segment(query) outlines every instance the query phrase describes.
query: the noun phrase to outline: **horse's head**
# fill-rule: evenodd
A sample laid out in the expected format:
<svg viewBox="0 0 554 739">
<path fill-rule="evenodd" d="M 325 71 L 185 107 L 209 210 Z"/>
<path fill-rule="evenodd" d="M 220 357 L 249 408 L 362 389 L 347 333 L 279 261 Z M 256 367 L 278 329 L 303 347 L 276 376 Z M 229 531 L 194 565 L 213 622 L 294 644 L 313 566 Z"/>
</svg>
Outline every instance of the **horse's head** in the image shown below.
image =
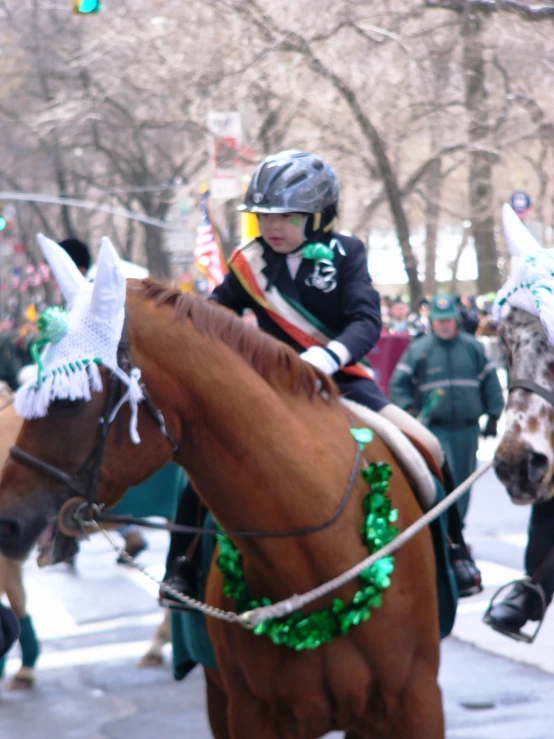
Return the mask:
<svg viewBox="0 0 554 739">
<path fill-rule="evenodd" d="M 495 454 L 495 470 L 515 503 L 525 504 L 543 501 L 554 495 L 554 255 L 540 247 L 508 205 L 503 208 L 503 223 L 506 240 L 512 259 L 510 277 L 498 295 L 495 304 L 498 316 L 501 306 L 507 314 L 502 317 L 500 332 L 505 348 L 509 369 L 509 394 L 506 411 L 506 431 Z"/>
<path fill-rule="evenodd" d="M 19 390 L 15 400 L 15 408 L 25 419 L 18 436 L 9 440 L 17 444 L 5 464 L 0 481 L 0 550 L 9 557 L 21 559 L 27 555 L 43 530 L 53 524 L 62 505 L 74 496 L 94 497 L 96 502 L 112 506 L 121 498 L 127 488 L 143 480 L 168 461 L 172 455 L 171 445 L 162 435 L 154 418 L 138 401 L 143 397 L 137 376 L 123 371 L 119 365 L 125 354 L 121 343 L 125 310 L 126 281 L 118 269 L 118 258 L 110 244 L 102 247 L 95 286 L 87 284 L 60 247 L 50 242 L 41 244 L 69 305 L 69 314 L 53 313 L 53 324 L 40 329 L 48 343 L 39 363 L 38 377 Z M 144 442 L 137 444 L 139 432 Z M 119 399 L 130 400 L 119 406 Z"/>
<path fill-rule="evenodd" d="M 552 497 L 554 492 L 554 349 L 550 346 L 539 318 L 523 310 L 512 308 L 502 322 L 500 333 L 506 350 L 511 387 L 506 408 L 506 431 L 498 447 L 494 460 L 496 473 L 515 503 L 526 504 Z M 537 388 L 545 389 L 547 397 L 518 385 L 518 380 L 536 384 Z M 547 399 L 549 392 L 552 396 L 552 400 Z"/>
</svg>

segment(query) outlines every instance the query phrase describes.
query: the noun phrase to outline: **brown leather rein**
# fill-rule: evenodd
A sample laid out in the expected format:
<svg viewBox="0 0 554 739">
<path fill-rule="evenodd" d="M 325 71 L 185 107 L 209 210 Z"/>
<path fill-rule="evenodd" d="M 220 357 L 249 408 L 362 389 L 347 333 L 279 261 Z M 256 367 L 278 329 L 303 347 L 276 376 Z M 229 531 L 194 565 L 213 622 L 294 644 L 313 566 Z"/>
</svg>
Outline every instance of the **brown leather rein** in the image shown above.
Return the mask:
<svg viewBox="0 0 554 739">
<path fill-rule="evenodd" d="M 141 518 L 106 513 L 104 505 L 97 500 L 97 490 L 106 440 L 114 419 L 110 420 L 112 412 L 117 404 L 122 382 L 114 373 L 110 373 L 108 388 L 96 444 L 76 473 L 68 473 L 15 445 L 10 447 L 9 452 L 13 459 L 38 471 L 61 483 L 72 492 L 77 494 L 78 498 L 69 498 L 63 505 L 59 515 L 59 520 L 68 515 L 75 524 L 74 535 L 87 532 L 87 524 L 93 522 L 114 523 L 122 525 L 132 524 L 148 528 L 204 535 L 223 534 L 238 537 L 254 537 L 281 538 L 314 534 L 334 524 L 344 510 L 354 487 L 361 460 L 364 445 L 355 441 L 356 451 L 348 482 L 342 497 L 333 515 L 322 523 L 312 526 L 292 529 L 288 531 L 236 531 L 190 526 L 170 522 L 158 523 Z M 141 383 L 145 405 L 162 433 L 168 440 L 175 453 L 180 447 L 167 428 L 162 413 L 154 404 L 145 386 Z M 133 366 L 130 356 L 127 323 L 126 318 L 117 354 L 119 366 L 128 374 Z"/>
</svg>

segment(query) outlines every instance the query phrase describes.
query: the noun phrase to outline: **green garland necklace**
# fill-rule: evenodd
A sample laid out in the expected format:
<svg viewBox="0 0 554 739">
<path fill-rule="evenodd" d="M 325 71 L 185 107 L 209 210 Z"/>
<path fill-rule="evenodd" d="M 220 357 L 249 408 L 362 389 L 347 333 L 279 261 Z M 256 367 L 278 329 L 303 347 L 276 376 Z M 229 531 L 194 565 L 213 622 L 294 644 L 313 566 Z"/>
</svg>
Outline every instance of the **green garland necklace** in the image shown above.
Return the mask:
<svg viewBox="0 0 554 739">
<path fill-rule="evenodd" d="M 267 620 L 254 627 L 253 633 L 267 636 L 274 644 L 286 646 L 296 650 L 313 649 L 349 632 L 352 627 L 369 619 L 372 611 L 382 605 L 382 592 L 390 586 L 390 576 L 394 568 L 394 556 L 386 556 L 359 574 L 361 588 L 356 592 L 352 601 L 346 605 L 340 598 L 335 598 L 330 607 L 321 609 L 306 615 L 299 612 L 280 618 Z M 390 465 L 382 463 L 371 463 L 360 471 L 371 489 L 363 500 L 364 522 L 361 533 L 363 542 L 367 547 L 370 555 L 395 538 L 399 530 L 393 525 L 399 515 L 387 497 L 391 472 Z M 241 553 L 224 533 L 219 533 L 217 537 L 219 548 L 217 564 L 224 577 L 223 591 L 225 595 L 235 599 L 238 612 L 250 611 L 261 606 L 271 605 L 270 598 L 253 599 L 244 576 Z M 360 444 L 366 443 L 371 432 L 365 429 L 353 429 L 352 434 Z"/>
</svg>

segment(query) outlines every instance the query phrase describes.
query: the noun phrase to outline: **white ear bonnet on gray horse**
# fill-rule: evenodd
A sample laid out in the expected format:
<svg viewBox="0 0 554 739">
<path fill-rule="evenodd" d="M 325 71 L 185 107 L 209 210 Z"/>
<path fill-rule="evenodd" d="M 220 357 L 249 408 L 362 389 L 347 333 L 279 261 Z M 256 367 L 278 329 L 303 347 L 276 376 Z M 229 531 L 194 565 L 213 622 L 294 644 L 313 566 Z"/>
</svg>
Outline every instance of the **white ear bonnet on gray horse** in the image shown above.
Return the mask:
<svg viewBox="0 0 554 739">
<path fill-rule="evenodd" d="M 109 239 L 103 237 L 100 248 L 95 282 L 91 283 L 84 278 L 67 252 L 53 241 L 40 234 L 36 237 L 66 302 L 67 312 L 54 308 L 47 309 L 39 319 L 38 325 L 41 337 L 37 343 L 46 347 L 37 359 L 38 370 L 36 379 L 23 385 L 16 393 L 14 404 L 17 413 L 27 419 L 47 416 L 49 403 L 55 399 L 91 400 L 91 391 L 102 391 L 102 383 L 99 366 L 107 367 L 128 387 L 112 414 L 114 418 L 123 402 L 129 401 L 131 408 L 130 436 L 134 443 L 139 443 L 137 428 L 137 405 L 143 398 L 140 382 L 140 370 L 133 368 L 128 376 L 118 365 L 117 355 L 125 317 L 126 282 L 119 257 Z"/>
<path fill-rule="evenodd" d="M 497 295 L 493 309 L 496 319 L 500 319 L 502 308 L 506 305 L 521 309 L 540 318 L 550 345 L 554 347 L 554 253 L 550 250 L 543 249 L 530 233 L 510 206 L 505 204 L 502 211 L 503 228 L 508 250 L 511 256 L 511 267 L 508 279 Z"/>
</svg>

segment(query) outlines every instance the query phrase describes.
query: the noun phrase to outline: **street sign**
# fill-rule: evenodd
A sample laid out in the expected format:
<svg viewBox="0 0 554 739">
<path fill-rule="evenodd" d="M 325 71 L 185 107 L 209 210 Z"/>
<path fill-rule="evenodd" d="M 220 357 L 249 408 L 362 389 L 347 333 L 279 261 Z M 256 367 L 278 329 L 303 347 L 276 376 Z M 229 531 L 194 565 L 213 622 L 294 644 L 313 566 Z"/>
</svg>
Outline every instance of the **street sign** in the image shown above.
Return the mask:
<svg viewBox="0 0 554 739">
<path fill-rule="evenodd" d="M 514 211 L 519 215 L 523 214 L 527 212 L 531 206 L 531 200 L 529 195 L 524 191 L 515 191 L 511 196 L 510 200 L 510 204 Z"/>
<path fill-rule="evenodd" d="M 240 113 L 235 111 L 226 112 L 210 111 L 207 117 L 207 127 L 211 134 L 209 142 L 211 176 L 210 181 L 210 194 L 212 198 L 226 200 L 240 197 L 241 192 L 240 171 L 241 162 L 237 155 L 242 143 L 242 125 Z"/>
</svg>

